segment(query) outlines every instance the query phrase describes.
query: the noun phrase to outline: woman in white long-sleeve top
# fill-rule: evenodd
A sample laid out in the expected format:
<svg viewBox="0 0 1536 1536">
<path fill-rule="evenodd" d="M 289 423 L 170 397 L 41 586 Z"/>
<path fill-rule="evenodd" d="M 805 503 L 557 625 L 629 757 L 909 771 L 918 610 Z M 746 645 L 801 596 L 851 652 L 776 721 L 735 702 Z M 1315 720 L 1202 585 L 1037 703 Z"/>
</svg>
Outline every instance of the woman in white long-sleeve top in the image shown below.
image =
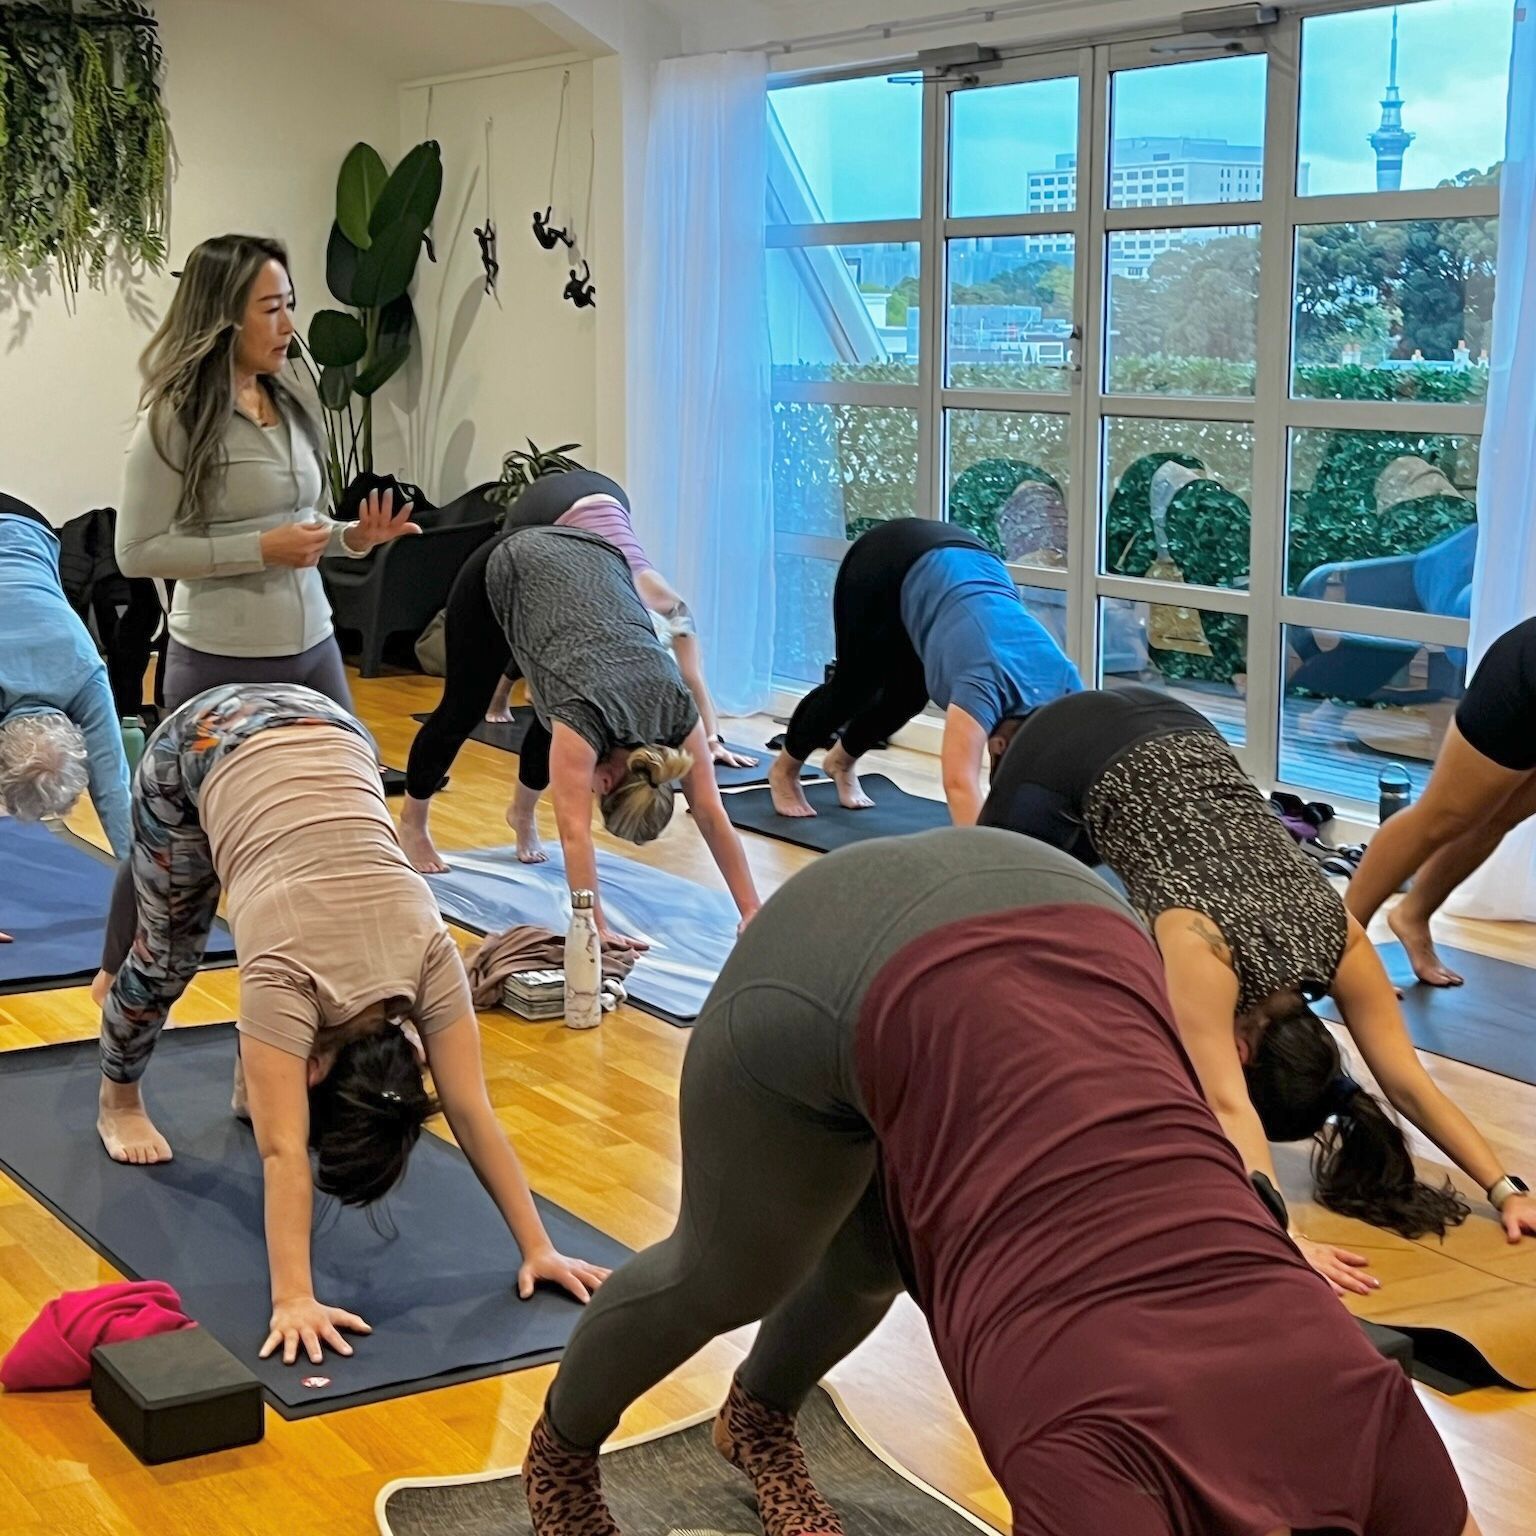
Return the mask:
<svg viewBox="0 0 1536 1536">
<path fill-rule="evenodd" d="M 294 331 L 294 295 L 284 246 L 266 238 L 226 234 L 203 242 L 191 253 L 166 316 L 142 357 L 141 417 L 130 445 L 116 531 L 116 554 L 124 575 L 175 580 L 165 684 L 169 709 L 212 686 L 244 682 L 290 682 L 310 686 L 350 708 L 351 700 L 317 563 L 326 554 L 365 555 L 378 544 L 420 529 L 409 521 L 410 504 L 394 510 L 390 493 L 368 497 L 356 524 L 339 524 L 327 515 L 330 498 L 318 428 L 308 411 L 281 379 Z"/>
</svg>

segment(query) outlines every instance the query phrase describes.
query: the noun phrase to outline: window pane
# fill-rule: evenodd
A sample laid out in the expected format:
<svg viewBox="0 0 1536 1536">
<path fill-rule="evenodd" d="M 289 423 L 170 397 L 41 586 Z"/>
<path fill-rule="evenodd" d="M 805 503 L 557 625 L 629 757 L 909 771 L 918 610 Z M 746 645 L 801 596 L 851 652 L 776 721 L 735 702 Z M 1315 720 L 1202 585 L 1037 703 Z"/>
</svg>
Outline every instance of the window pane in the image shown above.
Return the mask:
<svg viewBox="0 0 1536 1536">
<path fill-rule="evenodd" d="M 1261 55 L 1122 70 L 1113 75 L 1109 202 L 1111 208 L 1250 201 L 1261 197 L 1267 60 Z"/>
<path fill-rule="evenodd" d="M 775 521 L 779 531 L 852 539 L 877 521 L 915 515 L 918 421 L 915 409 L 891 406 L 874 407 L 778 401 L 774 404 L 774 477 Z"/>
<path fill-rule="evenodd" d="M 1108 323 L 1106 338 L 1106 385 L 1108 392 L 1179 395 L 1252 396 L 1254 387 L 1258 293 L 1259 242 L 1257 225 L 1238 227 L 1154 230 L 1118 233 L 1109 236 Z"/>
<path fill-rule="evenodd" d="M 1446 402 L 1478 401 L 1486 398 L 1497 245 L 1496 218 L 1315 225 L 1297 228 L 1292 392 L 1297 396 L 1376 400 L 1407 399 Z"/>
<path fill-rule="evenodd" d="M 1348 430 L 1298 429 L 1291 432 L 1287 550 L 1287 591 L 1304 597 L 1468 618 L 1476 540 L 1476 489 L 1481 439 L 1469 436 Z"/>
<path fill-rule="evenodd" d="M 1311 18 L 1302 23 L 1298 192 L 1315 195 L 1423 188 L 1491 179 L 1503 155 L 1513 9 L 1508 0 L 1426 0 L 1418 4 L 1379 8 Z"/>
<path fill-rule="evenodd" d="M 873 75 L 857 79 L 775 89 L 769 93 L 769 222 L 790 224 L 917 218 L 921 208 L 921 88 Z"/>
<path fill-rule="evenodd" d="M 1246 741 L 1245 701 L 1247 620 L 1244 616 L 1112 598 L 1100 600 L 1100 686 L 1135 683 L 1162 688 L 1205 714 L 1233 746 Z"/>
<path fill-rule="evenodd" d="M 793 685 L 813 685 L 822 682 L 824 665 L 833 657 L 832 591 L 838 566 L 834 561 L 780 551 L 775 558 L 775 595 L 776 615 L 774 675 Z"/>
<path fill-rule="evenodd" d="M 947 378 L 949 387 L 1065 391 L 1070 383 L 1075 242 L 1069 233 L 1055 235 L 972 238 L 948 242 Z"/>
<path fill-rule="evenodd" d="M 951 178 L 949 212 L 955 217 L 1072 211 L 1076 205 L 1076 158 L 1078 115 L 1078 79 L 1072 77 L 958 91 L 951 95 Z"/>
<path fill-rule="evenodd" d="M 775 379 L 888 381 L 909 382 L 915 379 L 918 356 L 918 303 L 919 246 L 913 242 L 851 246 L 776 248 L 767 252 L 770 341 Z"/>
<path fill-rule="evenodd" d="M 1065 653 L 1069 651 L 1067 632 L 1067 591 L 1059 589 L 1052 589 L 1029 585 L 1020 585 L 1018 589 L 1027 612 L 1041 624 Z"/>
<path fill-rule="evenodd" d="M 965 410 L 946 412 L 948 455 L 948 518 L 977 534 L 996 552 L 1012 562 L 1062 569 L 1067 565 L 1067 504 L 1069 464 L 1069 417 L 1062 415 Z"/>
<path fill-rule="evenodd" d="M 1250 513 L 1253 444 L 1253 427 L 1238 423 L 1109 418 L 1105 424 L 1104 483 L 1106 501 L 1102 568 L 1111 574 L 1187 581 L 1201 586 L 1246 587 L 1250 565 Z"/>
<path fill-rule="evenodd" d="M 1339 796 L 1376 803 L 1380 771 L 1390 762 L 1406 768 L 1417 792 L 1421 793 L 1465 682 L 1466 651 L 1299 626 L 1283 629 L 1286 676 L 1280 727 L 1279 773 L 1283 780 Z"/>
</svg>

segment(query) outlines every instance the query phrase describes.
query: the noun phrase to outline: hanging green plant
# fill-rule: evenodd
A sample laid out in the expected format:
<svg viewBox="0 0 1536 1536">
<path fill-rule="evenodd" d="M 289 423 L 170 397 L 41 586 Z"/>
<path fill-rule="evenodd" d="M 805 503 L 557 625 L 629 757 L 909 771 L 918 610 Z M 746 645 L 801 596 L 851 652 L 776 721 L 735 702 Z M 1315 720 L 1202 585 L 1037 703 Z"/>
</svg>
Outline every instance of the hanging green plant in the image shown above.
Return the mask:
<svg viewBox="0 0 1536 1536">
<path fill-rule="evenodd" d="M 0 7 L 0 268 L 13 279 L 51 266 L 70 293 L 77 293 L 82 275 L 98 281 L 113 253 L 157 271 L 165 264 L 170 168 L 170 137 L 160 92 L 163 58 L 154 11 L 140 0 L 9 0 Z"/>
</svg>

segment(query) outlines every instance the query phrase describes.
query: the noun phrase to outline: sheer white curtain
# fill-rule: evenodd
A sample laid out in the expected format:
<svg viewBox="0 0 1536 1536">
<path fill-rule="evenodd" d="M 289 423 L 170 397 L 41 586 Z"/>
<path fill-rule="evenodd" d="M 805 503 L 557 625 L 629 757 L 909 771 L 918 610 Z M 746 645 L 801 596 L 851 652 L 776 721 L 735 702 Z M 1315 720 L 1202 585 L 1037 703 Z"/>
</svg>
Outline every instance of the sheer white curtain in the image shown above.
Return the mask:
<svg viewBox="0 0 1536 1536">
<path fill-rule="evenodd" d="M 1528 4 L 1516 8 L 1508 109 L 1507 146 L 1501 174 L 1500 216 L 1490 381 L 1478 492 L 1480 533 L 1474 578 L 1469 663 L 1474 663 L 1500 634 L 1536 612 L 1536 8 Z M 1451 897 L 1447 910 L 1470 916 L 1536 921 L 1536 824 L 1533 820 L 1509 835 L 1494 857 Z"/>
<path fill-rule="evenodd" d="M 734 53 L 664 61 L 659 68 L 652 101 L 633 318 L 629 467 L 635 522 L 659 569 L 673 580 L 694 610 L 711 687 L 723 712 L 746 713 L 766 705 L 770 690 L 774 619 L 770 391 L 765 230 L 766 59 L 763 54 Z"/>
</svg>

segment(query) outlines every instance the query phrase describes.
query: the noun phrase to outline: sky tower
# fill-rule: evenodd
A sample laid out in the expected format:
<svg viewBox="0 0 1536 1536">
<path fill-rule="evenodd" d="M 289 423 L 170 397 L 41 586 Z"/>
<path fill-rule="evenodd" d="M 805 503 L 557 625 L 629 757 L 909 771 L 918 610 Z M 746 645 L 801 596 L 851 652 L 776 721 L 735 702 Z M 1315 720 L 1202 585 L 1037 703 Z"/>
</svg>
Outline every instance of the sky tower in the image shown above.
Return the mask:
<svg viewBox="0 0 1536 1536">
<path fill-rule="evenodd" d="M 1376 187 L 1378 191 L 1400 190 L 1401 184 L 1403 155 L 1416 136 L 1402 127 L 1402 102 L 1397 82 L 1398 44 L 1398 12 L 1393 8 L 1390 56 L 1389 79 L 1381 104 L 1382 113 L 1379 127 L 1367 138 L 1376 155 Z"/>
</svg>

